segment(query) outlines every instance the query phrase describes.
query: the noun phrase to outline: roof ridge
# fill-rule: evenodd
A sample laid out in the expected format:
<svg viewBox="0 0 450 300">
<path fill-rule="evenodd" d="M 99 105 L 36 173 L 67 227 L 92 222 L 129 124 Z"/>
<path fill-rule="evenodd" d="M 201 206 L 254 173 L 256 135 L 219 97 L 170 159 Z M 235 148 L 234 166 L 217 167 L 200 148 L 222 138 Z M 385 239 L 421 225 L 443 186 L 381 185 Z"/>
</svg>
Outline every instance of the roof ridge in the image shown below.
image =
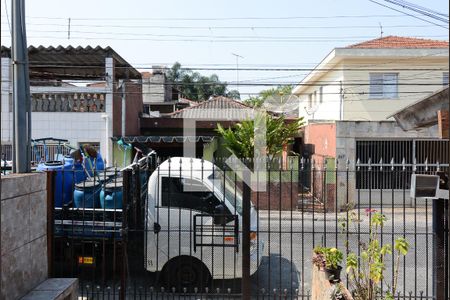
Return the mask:
<svg viewBox="0 0 450 300">
<path fill-rule="evenodd" d="M 390 35 L 389 36 L 381 37 L 374 39 L 361 42 L 344 47 L 345 48 L 444 48 L 449 46 L 449 42 L 445 40 L 440 40 L 421 38 Z"/>
<path fill-rule="evenodd" d="M 167 115 L 171 117 L 178 115 L 186 111 L 189 111 L 193 109 L 197 109 L 202 106 L 206 106 L 207 105 L 213 101 L 218 102 L 218 101 L 226 99 L 226 101 L 228 101 L 240 106 L 243 109 L 253 109 L 252 107 L 245 104 L 235 99 L 224 96 L 217 96 L 210 99 L 206 100 L 200 102 L 195 105 L 184 108 L 173 112 L 168 114 Z"/>
</svg>

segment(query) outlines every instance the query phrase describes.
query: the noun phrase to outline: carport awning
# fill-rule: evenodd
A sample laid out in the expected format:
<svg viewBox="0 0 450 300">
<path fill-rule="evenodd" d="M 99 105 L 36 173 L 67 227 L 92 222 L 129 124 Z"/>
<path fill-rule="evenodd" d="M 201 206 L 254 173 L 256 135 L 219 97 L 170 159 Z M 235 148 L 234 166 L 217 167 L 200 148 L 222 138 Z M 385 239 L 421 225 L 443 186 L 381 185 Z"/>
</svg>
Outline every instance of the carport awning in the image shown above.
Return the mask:
<svg viewBox="0 0 450 300">
<path fill-rule="evenodd" d="M 129 136 L 122 139 L 128 143 L 138 142 L 141 143 L 171 143 L 175 142 L 179 143 L 183 143 L 187 141 L 190 142 L 197 142 L 201 141 L 207 143 L 211 142 L 216 138 L 213 136 Z M 120 138 L 112 138 L 113 141 L 116 141 Z"/>
</svg>

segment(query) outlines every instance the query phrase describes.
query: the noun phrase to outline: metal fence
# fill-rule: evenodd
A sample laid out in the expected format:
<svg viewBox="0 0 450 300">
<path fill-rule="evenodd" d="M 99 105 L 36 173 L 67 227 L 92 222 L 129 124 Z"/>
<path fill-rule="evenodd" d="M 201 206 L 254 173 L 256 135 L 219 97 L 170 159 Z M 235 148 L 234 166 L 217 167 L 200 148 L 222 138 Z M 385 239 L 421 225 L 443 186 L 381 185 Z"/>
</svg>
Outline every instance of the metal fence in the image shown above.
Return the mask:
<svg viewBox="0 0 450 300">
<path fill-rule="evenodd" d="M 289 164 L 287 169 L 268 169 L 264 175 L 267 181 L 265 192 L 248 192 L 240 177 L 241 173 L 232 171 L 219 161 L 221 168 L 204 160 L 185 158 L 174 158 L 163 161 L 151 155 L 123 170 L 98 171 L 99 176 L 73 186 L 73 193 L 64 200 L 63 181 L 55 171 L 51 207 L 60 202 L 50 215 L 51 231 L 51 277 L 78 277 L 80 281 L 80 296 L 91 299 L 240 299 L 249 295 L 254 299 L 310 299 L 312 287 L 313 249 L 317 246 L 336 247 L 344 252 L 344 262 L 350 252 L 360 255 L 366 246 L 370 233 L 370 222 L 375 210 L 385 215 L 387 220 L 380 232 L 379 239 L 381 245 L 394 244 L 396 238 L 403 237 L 411 244 L 408 254 L 400 259 L 399 278 L 396 299 L 436 299 L 432 283 L 443 282 L 441 288 L 445 288 L 443 275 L 433 268 L 433 257 L 439 256 L 448 267 L 448 236 L 444 246 L 435 244 L 435 235 L 432 229 L 432 200 L 410 198 L 405 184 L 399 193 L 391 186 L 387 189 L 372 189 L 368 195 L 369 201 L 363 200 L 360 189 L 351 184 L 361 171 L 355 164 L 343 164 L 333 169 L 318 167 L 305 168 L 301 162 L 295 168 Z M 397 262 L 389 256 L 385 261 L 384 279 L 381 288 L 385 291 L 392 283 Z M 411 170 L 385 167 L 381 172 L 389 178 L 410 178 Z M 315 177 L 323 182 L 320 197 L 301 183 L 308 181 L 314 186 Z M 344 270 L 341 279 L 346 285 L 349 278 Z"/>
<path fill-rule="evenodd" d="M 31 159 L 32 163 L 39 163 L 44 161 L 53 160 L 61 160 L 64 156 L 69 154 L 72 149 L 64 144 L 49 144 L 45 145 L 41 144 L 35 144 L 30 148 L 31 155 Z M 1 146 L 1 151 L 2 159 L 9 161 L 11 161 L 13 153 L 12 146 L 13 145 L 7 144 Z M 79 143 L 82 144 L 88 144 L 98 151 L 100 150 L 100 144 L 97 142 L 92 142 L 88 143 Z"/>
</svg>

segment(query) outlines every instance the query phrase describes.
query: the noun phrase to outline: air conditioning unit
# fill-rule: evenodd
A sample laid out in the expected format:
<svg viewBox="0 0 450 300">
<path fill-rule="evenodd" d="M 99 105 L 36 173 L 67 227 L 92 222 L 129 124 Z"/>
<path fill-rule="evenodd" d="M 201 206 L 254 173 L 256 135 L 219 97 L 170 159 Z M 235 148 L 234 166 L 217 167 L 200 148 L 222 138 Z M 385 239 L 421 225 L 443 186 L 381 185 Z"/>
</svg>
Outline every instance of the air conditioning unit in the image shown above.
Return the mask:
<svg viewBox="0 0 450 300">
<path fill-rule="evenodd" d="M 411 183 L 410 198 L 420 198 L 439 199 L 437 198 L 445 199 L 449 200 L 449 190 L 440 189 L 440 176 L 438 175 L 414 174 L 413 173 L 411 179 Z"/>
</svg>

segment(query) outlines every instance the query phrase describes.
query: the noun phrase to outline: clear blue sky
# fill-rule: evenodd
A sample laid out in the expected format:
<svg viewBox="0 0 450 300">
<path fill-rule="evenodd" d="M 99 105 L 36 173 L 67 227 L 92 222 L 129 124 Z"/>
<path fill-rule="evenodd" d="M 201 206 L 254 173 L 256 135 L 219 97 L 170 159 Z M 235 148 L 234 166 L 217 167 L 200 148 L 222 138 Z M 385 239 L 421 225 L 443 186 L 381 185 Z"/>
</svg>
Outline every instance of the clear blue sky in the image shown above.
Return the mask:
<svg viewBox="0 0 450 300">
<path fill-rule="evenodd" d="M 160 1 L 77 0 L 72 1 L 26 0 L 28 45 L 110 46 L 130 63 L 141 70 L 152 65 L 163 64 L 169 66 L 177 60 L 184 66 L 223 67 L 236 67 L 236 59 L 232 52 L 244 57 L 238 60 L 241 67 L 286 67 L 311 68 L 333 49 L 380 36 L 380 23 L 383 28 L 384 36 L 394 35 L 442 39 L 448 39 L 448 30 L 383 7 L 367 0 L 273 1 L 239 1 L 235 0 L 219 1 L 170 0 Z M 304 77 L 305 72 L 239 71 L 240 82 L 297 82 Z M 417 4 L 448 15 L 448 0 L 409 0 Z M 2 45 L 11 45 L 5 6 L 11 9 L 11 0 L 2 1 L 1 23 L 2 27 Z M 236 82 L 236 71 L 215 71 L 221 80 Z M 240 86 L 240 92 L 253 93 L 267 87 L 262 86 L 250 87 Z M 71 18 L 71 38 L 68 40 L 68 18 Z M 402 11 L 413 13 L 396 6 L 392 6 Z M 381 3 L 388 4 L 383 0 L 376 0 Z M 200 71 L 207 74 L 213 71 Z"/>
</svg>

